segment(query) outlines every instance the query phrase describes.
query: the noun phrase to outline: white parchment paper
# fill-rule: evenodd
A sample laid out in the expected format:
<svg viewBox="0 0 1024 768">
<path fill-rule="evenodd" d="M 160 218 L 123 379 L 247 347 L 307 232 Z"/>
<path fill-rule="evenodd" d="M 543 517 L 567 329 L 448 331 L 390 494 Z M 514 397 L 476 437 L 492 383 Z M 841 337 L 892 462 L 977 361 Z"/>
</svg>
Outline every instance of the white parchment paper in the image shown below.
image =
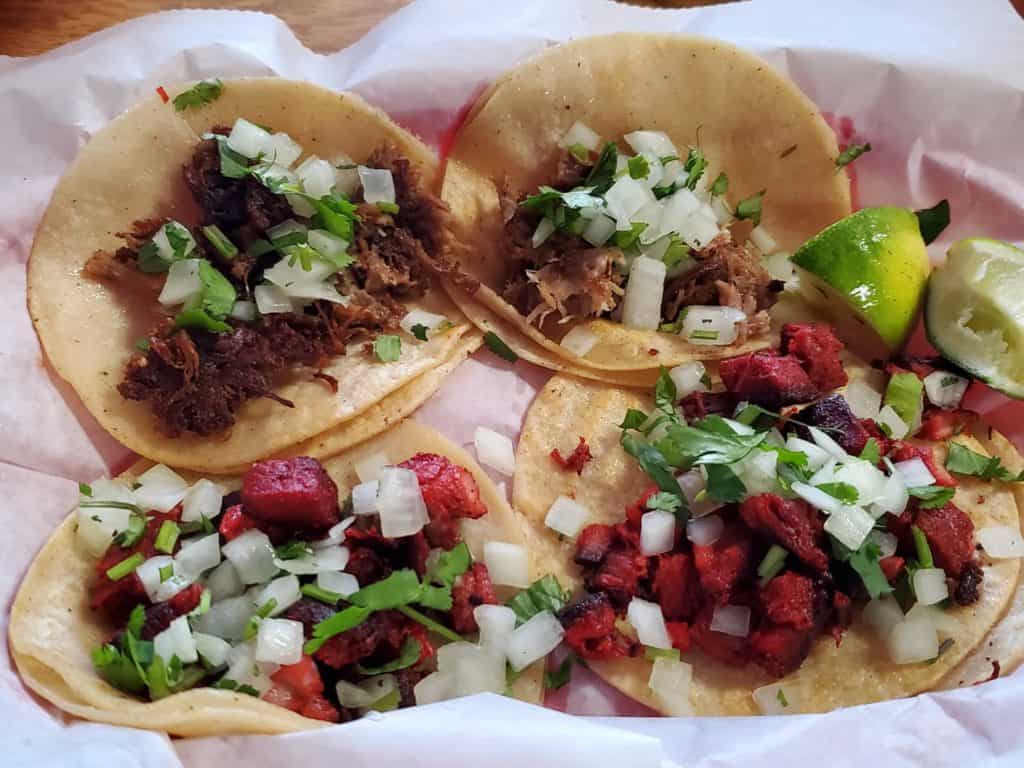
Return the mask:
<svg viewBox="0 0 1024 768">
<path fill-rule="evenodd" d="M 449 134 L 459 109 L 504 69 L 555 42 L 618 30 L 683 31 L 731 40 L 760 54 L 794 78 L 828 115 L 843 142 L 871 140 L 874 150 L 855 164 L 858 203 L 923 207 L 946 196 L 953 207 L 953 225 L 930 250 L 937 260 L 953 238 L 978 234 L 1024 242 L 1024 25 L 1005 0 L 962 2 L 859 0 L 764 0 L 683 11 L 655 11 L 595 0 L 523 0 L 503 4 L 474 0 L 420 0 L 387 20 L 346 50 L 325 57 L 306 50 L 282 21 L 267 15 L 224 11 L 180 11 L 143 17 L 31 59 L 0 58 L 0 171 L 4 192 L 0 215 L 0 419 L 0 629 L 21 577 L 38 548 L 76 500 L 76 481 L 120 470 L 132 457 L 101 430 L 70 391 L 45 368 L 25 307 L 25 267 L 35 226 L 61 173 L 93 131 L 161 83 L 206 77 L 274 74 L 357 91 L 436 144 Z M 298 735 L 174 741 L 149 733 L 67 721 L 22 687 L 4 648 L 0 649 L 0 764 L 16 766 L 140 766 L 302 765 L 388 766 L 645 766 L 834 765 L 1024 765 L 1024 674 L 956 692 L 845 710 L 825 716 L 729 719 L 606 717 L 649 714 L 582 670 L 541 709 L 494 696 L 475 697 Z M 527 406 L 548 375 L 526 364 L 507 365 L 484 350 L 458 370 L 416 416 L 466 444 L 479 423 L 516 436 Z M 1024 413 L 997 393 L 981 392 L 970 404 L 1024 445 Z M 596 716 L 571 718 L 555 710 Z"/>
</svg>

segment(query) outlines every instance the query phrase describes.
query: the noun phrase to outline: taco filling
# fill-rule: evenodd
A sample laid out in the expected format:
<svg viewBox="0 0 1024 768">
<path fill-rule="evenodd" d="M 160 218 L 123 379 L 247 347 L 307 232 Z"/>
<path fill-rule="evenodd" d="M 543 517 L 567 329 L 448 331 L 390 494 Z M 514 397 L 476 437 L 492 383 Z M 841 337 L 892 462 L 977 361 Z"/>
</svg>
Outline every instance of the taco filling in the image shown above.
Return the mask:
<svg viewBox="0 0 1024 768">
<path fill-rule="evenodd" d="M 724 171 L 709 179 L 707 159 L 698 146 L 681 153 L 663 131 L 638 130 L 621 137 L 633 154 L 622 152 L 615 140 L 605 143 L 587 126 L 577 121 L 560 142 L 561 152 L 553 179 L 524 197 L 507 189 L 502 206 L 505 212 L 504 247 L 509 272 L 500 295 L 531 323 L 542 326 L 547 319 L 563 324 L 573 319 L 609 318 L 635 329 L 676 334 L 695 345 L 728 346 L 769 330 L 768 310 L 783 285 L 762 266 L 762 258 L 776 251 L 775 241 L 760 227 L 762 192 L 741 201 L 733 211 L 725 201 L 729 178 Z"/>
<path fill-rule="evenodd" d="M 191 484 L 161 464 L 141 474 L 132 486 L 106 479 L 83 487 L 77 518 L 78 543 L 97 557 L 88 603 L 109 629 L 106 642 L 92 650 L 93 665 L 104 680 L 121 691 L 152 701 L 201 685 L 254 696 L 314 719 L 335 722 L 351 720 L 371 709 L 384 710 L 485 691 L 502 693 L 520 671 L 545 656 L 561 641 L 562 630 L 554 615 L 566 598 L 549 578 L 530 585 L 527 553 L 521 546 L 501 541 L 485 544 L 483 562 L 474 562 L 460 531 L 461 520 L 482 518 L 489 513 L 472 473 L 441 454 L 418 453 L 395 466 L 383 466 L 384 456 L 376 453 L 355 466 L 363 480 L 340 506 L 337 487 L 322 465 L 308 457 L 254 463 L 233 493 L 205 478 Z M 498 603 L 501 590 L 512 595 L 507 606 Z"/>
<path fill-rule="evenodd" d="M 113 280 L 134 293 L 148 292 L 165 313 L 129 362 L 117 391 L 126 399 L 147 402 L 167 435 L 210 435 L 230 428 L 243 402 L 265 396 L 291 407 L 292 403 L 272 392 L 295 367 L 315 371 L 337 355 L 366 354 L 386 363 L 399 359 L 405 329 L 405 343 L 420 343 L 452 326 L 447 318 L 420 310 L 409 311 L 403 302 L 424 295 L 433 276 L 451 270 L 447 260 L 448 212 L 444 203 L 423 190 L 416 168 L 392 146 L 382 146 L 361 166 L 342 156 L 326 160 L 311 154 L 292 170 L 303 149 L 285 133 L 275 133 L 240 118 L 232 128 L 215 128 L 197 146 L 182 175 L 202 216 L 194 223 L 160 219 L 135 222 L 116 253 L 97 252 L 83 272 L 93 279 Z M 326 386 L 346 386 L 324 375 Z"/>
</svg>

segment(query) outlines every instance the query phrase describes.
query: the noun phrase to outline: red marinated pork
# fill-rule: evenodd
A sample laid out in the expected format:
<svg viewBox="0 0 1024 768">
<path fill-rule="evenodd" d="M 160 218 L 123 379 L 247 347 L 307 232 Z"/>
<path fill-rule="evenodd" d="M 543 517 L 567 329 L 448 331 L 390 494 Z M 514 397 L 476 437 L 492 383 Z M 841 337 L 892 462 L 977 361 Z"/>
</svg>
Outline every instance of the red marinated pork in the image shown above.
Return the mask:
<svg viewBox="0 0 1024 768">
<path fill-rule="evenodd" d="M 761 624 L 750 636 L 750 646 L 755 662 L 771 675 L 781 677 L 798 669 L 808 654 L 830 614 L 834 599 L 805 576 L 788 571 L 772 579 L 759 595 L 762 612 Z"/>
<path fill-rule="evenodd" d="M 736 405 L 736 398 L 729 392 L 710 393 L 706 392 L 694 392 L 681 400 L 680 405 L 687 420 L 702 419 L 710 414 L 732 414 Z"/>
<path fill-rule="evenodd" d="M 770 675 L 780 678 L 797 670 L 809 653 L 817 637 L 817 632 L 797 630 L 787 626 L 768 625 L 752 632 L 749 639 L 750 652 L 755 662 Z"/>
<path fill-rule="evenodd" d="M 845 399 L 840 394 L 832 394 L 800 410 L 796 417 L 800 424 L 795 424 L 795 430 L 800 437 L 806 440 L 812 439 L 810 432 L 803 424 L 815 426 L 822 429 L 848 453 L 855 456 L 860 454 L 871 435 L 850 409 Z"/>
<path fill-rule="evenodd" d="M 550 453 L 551 459 L 564 470 L 576 472 L 577 475 L 581 475 L 585 465 L 593 458 L 585 437 L 581 436 L 577 445 L 568 457 L 564 457 L 558 448 L 553 449 Z"/>
<path fill-rule="evenodd" d="M 695 646 L 711 657 L 728 665 L 741 667 L 746 665 L 750 658 L 750 650 L 747 638 L 733 636 L 711 630 L 710 626 L 715 606 L 709 602 L 701 611 L 696 620 L 690 627 L 689 632 L 690 638 Z"/>
<path fill-rule="evenodd" d="M 578 564 L 583 566 L 592 565 L 599 565 L 607 555 L 612 546 L 615 536 L 615 529 L 612 525 L 596 524 L 591 524 L 582 529 L 577 538 L 574 561 Z"/>
<path fill-rule="evenodd" d="M 936 408 L 927 408 L 923 416 L 921 426 L 915 436 L 922 439 L 940 442 L 944 442 L 961 433 L 977 421 L 979 415 L 972 411 L 963 409 L 947 410 Z"/>
<path fill-rule="evenodd" d="M 335 611 L 332 607 L 318 601 L 303 597 L 298 601 L 290 606 L 284 614 L 284 618 L 302 623 L 304 628 L 304 634 L 306 638 L 312 637 L 313 629 L 317 624 L 333 615 Z"/>
<path fill-rule="evenodd" d="M 478 561 L 458 578 L 452 588 L 452 597 L 453 605 L 451 613 L 454 630 L 459 633 L 469 633 L 477 631 L 478 627 L 473 612 L 474 608 L 483 604 L 497 604 L 498 600 L 485 564 Z"/>
<path fill-rule="evenodd" d="M 838 354 L 844 347 L 831 326 L 811 323 L 784 324 L 782 331 L 781 353 L 796 357 L 819 392 L 827 392 L 846 385 L 848 378 Z"/>
<path fill-rule="evenodd" d="M 479 518 L 488 512 L 480 497 L 479 489 L 474 478 L 468 470 L 453 463 L 445 457 L 435 454 L 419 453 L 398 465 L 416 473 L 430 520 L 424 531 L 431 545 L 449 550 L 460 541 L 458 521 L 463 518 Z"/>
<path fill-rule="evenodd" d="M 579 657 L 587 659 L 608 659 L 636 655 L 637 645 L 615 628 L 616 612 L 607 595 L 603 593 L 587 594 L 582 599 L 563 609 L 558 617 L 565 630 L 565 642 Z"/>
<path fill-rule="evenodd" d="M 340 722 L 340 712 L 323 696 L 324 686 L 317 666 L 311 657 L 304 655 L 298 663 L 281 667 L 270 676 L 274 686 L 263 696 L 264 700 L 287 708 L 304 716 L 328 722 Z"/>
<path fill-rule="evenodd" d="M 814 611 L 815 586 L 809 577 L 790 571 L 786 571 L 771 579 L 766 586 L 761 589 L 759 594 L 763 618 L 772 624 L 789 626 L 798 630 L 807 630 L 813 628 L 815 620 Z"/>
<path fill-rule="evenodd" d="M 728 604 L 738 583 L 750 577 L 756 564 L 753 560 L 752 543 L 749 531 L 743 526 L 732 524 L 727 526 L 717 541 L 710 545 L 693 547 L 694 559 L 701 586 L 705 594 L 718 604 Z"/>
<path fill-rule="evenodd" d="M 937 462 L 931 448 L 927 446 L 919 446 L 901 441 L 895 441 L 892 445 L 890 457 L 893 462 L 907 461 L 916 457 L 921 458 L 935 479 L 935 484 L 941 486 L 954 487 L 958 484 L 945 467 Z"/>
<path fill-rule="evenodd" d="M 905 558 L 893 555 L 879 560 L 879 566 L 886 578 L 890 583 L 896 580 L 903 571 L 905 564 Z"/>
<path fill-rule="evenodd" d="M 224 512 L 221 518 L 219 526 L 219 533 L 228 541 L 232 540 L 236 538 L 246 531 L 257 527 L 256 520 L 244 513 L 241 503 L 230 507 Z"/>
<path fill-rule="evenodd" d="M 339 521 L 338 491 L 336 485 L 319 462 L 309 457 L 296 457 L 289 459 L 274 459 L 254 463 L 244 476 L 241 493 L 245 513 L 258 520 L 304 529 L 316 530 L 328 528 Z"/>
<path fill-rule="evenodd" d="M 640 582 L 648 577 L 648 558 L 640 554 L 638 550 L 616 550 L 609 553 L 594 573 L 585 575 L 584 579 L 587 590 L 594 592 L 605 591 L 616 605 L 626 605 L 636 594 Z"/>
<path fill-rule="evenodd" d="M 786 500 L 774 494 L 762 494 L 746 499 L 740 506 L 741 517 L 748 526 L 782 546 L 802 561 L 819 572 L 823 573 L 828 569 L 829 557 L 820 547 L 822 539 L 823 523 L 817 511 L 803 500 Z"/>
<path fill-rule="evenodd" d="M 967 563 L 971 561 L 975 550 L 974 527 L 970 517 L 952 503 L 948 503 L 939 509 L 918 509 L 914 519 L 914 524 L 921 529 L 928 541 L 936 566 L 943 569 L 949 577 L 959 577 Z"/>
<path fill-rule="evenodd" d="M 404 628 L 405 620 L 401 613 L 393 611 L 382 611 L 371 614 L 364 622 L 349 630 L 328 639 L 315 655 L 316 659 L 337 670 L 358 662 L 382 650 L 392 657 L 397 655 L 407 633 Z"/>
<path fill-rule="evenodd" d="M 652 587 L 655 600 L 661 607 L 666 621 L 670 622 L 691 621 L 699 610 L 701 597 L 699 578 L 691 555 L 683 553 L 667 553 L 657 557 Z"/>
<path fill-rule="evenodd" d="M 795 356 L 781 356 L 772 351 L 760 351 L 721 361 L 719 368 L 719 373 L 728 391 L 738 400 L 751 402 L 772 410 L 777 410 L 784 406 L 811 401 L 819 392 Z"/>
<path fill-rule="evenodd" d="M 168 600 L 152 605 L 145 610 L 145 618 L 139 635 L 141 640 L 151 640 L 158 634 L 166 629 L 173 620 L 190 612 L 198 606 L 203 592 L 203 587 L 199 584 L 193 584 L 178 593 Z"/>
</svg>

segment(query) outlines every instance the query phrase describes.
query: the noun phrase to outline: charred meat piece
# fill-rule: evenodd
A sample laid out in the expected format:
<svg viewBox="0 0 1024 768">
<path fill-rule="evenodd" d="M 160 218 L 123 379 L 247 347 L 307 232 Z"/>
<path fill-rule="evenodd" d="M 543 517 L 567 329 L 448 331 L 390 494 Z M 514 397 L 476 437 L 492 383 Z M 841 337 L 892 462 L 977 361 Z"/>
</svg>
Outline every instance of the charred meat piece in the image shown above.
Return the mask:
<svg viewBox="0 0 1024 768">
<path fill-rule="evenodd" d="M 781 353 L 796 356 L 819 392 L 827 392 L 843 386 L 847 383 L 848 378 L 838 354 L 844 347 L 831 326 L 813 323 L 784 324 L 782 331 Z"/>
<path fill-rule="evenodd" d="M 753 544 L 749 531 L 743 526 L 734 523 L 727 525 L 720 537 L 712 544 L 704 546 L 693 545 L 694 560 L 703 592 L 715 603 L 720 605 L 729 603 L 738 585 L 752 574 L 756 564 L 753 559 Z"/>
<path fill-rule="evenodd" d="M 701 598 L 699 577 L 691 554 L 674 552 L 657 556 L 652 586 L 652 590 L 655 600 L 661 607 L 666 621 L 670 622 L 691 621 L 699 611 Z"/>
<path fill-rule="evenodd" d="M 714 659 L 731 666 L 742 667 L 750 661 L 750 650 L 748 638 L 734 636 L 711 630 L 710 626 L 713 616 L 715 607 L 713 603 L 707 603 L 689 629 L 690 637 L 695 646 Z"/>
<path fill-rule="evenodd" d="M 786 626 L 767 625 L 752 632 L 749 640 L 750 652 L 755 662 L 773 677 L 780 678 L 798 669 L 809 653 L 818 635 L 812 631 L 802 631 Z"/>
<path fill-rule="evenodd" d="M 574 561 L 581 566 L 597 566 L 605 559 L 615 540 L 615 526 L 600 524 L 590 524 L 581 530 L 577 538 Z"/>
<path fill-rule="evenodd" d="M 358 662 L 382 651 L 393 657 L 397 654 L 407 633 L 403 630 L 405 620 L 401 613 L 393 611 L 379 611 L 371 614 L 364 622 L 349 630 L 329 638 L 316 653 L 315 658 L 332 668 L 339 669 Z"/>
<path fill-rule="evenodd" d="M 773 624 L 788 626 L 798 630 L 807 630 L 813 628 L 815 622 L 814 607 L 815 588 L 812 579 L 792 571 L 786 571 L 774 577 L 760 590 L 759 597 L 763 619 Z"/>
<path fill-rule="evenodd" d="M 612 602 L 619 606 L 625 606 L 637 593 L 641 581 L 648 577 L 648 559 L 636 549 L 617 549 L 608 553 L 602 562 L 593 573 L 584 573 L 584 583 L 589 592 L 607 592 Z"/>
<path fill-rule="evenodd" d="M 479 489 L 471 473 L 466 469 L 437 454 L 419 453 L 397 466 L 416 472 L 430 519 L 424 531 L 431 545 L 449 549 L 459 542 L 459 520 L 464 518 L 475 519 L 487 514 L 487 509 L 480 497 Z"/>
<path fill-rule="evenodd" d="M 935 509 L 918 509 L 914 517 L 914 524 L 924 533 L 932 553 L 936 566 L 943 569 L 949 577 L 958 578 L 967 564 L 971 562 L 975 551 L 974 526 L 969 516 L 952 503 L 948 503 L 942 507 Z"/>
<path fill-rule="evenodd" d="M 203 587 L 199 584 L 193 584 L 178 593 L 168 600 L 152 605 L 146 609 L 144 622 L 139 635 L 141 640 L 151 640 L 158 634 L 167 628 L 173 620 L 190 612 L 198 606 L 203 592 Z"/>
<path fill-rule="evenodd" d="M 732 414 L 737 403 L 736 399 L 732 393 L 728 392 L 711 393 L 707 392 L 695 392 L 682 399 L 680 405 L 687 420 L 702 419 L 711 414 Z"/>
<path fill-rule="evenodd" d="M 845 399 L 840 394 L 832 394 L 800 410 L 795 418 L 800 423 L 792 425 L 796 433 L 805 440 L 813 440 L 809 430 L 805 425 L 811 425 L 822 429 L 848 453 L 855 456 L 860 454 L 871 435 L 850 409 Z"/>
<path fill-rule="evenodd" d="M 781 356 L 771 351 L 759 351 L 721 361 L 719 368 L 719 373 L 727 389 L 737 400 L 751 402 L 771 410 L 778 410 L 784 406 L 807 402 L 817 396 L 818 391 L 795 356 Z"/>
<path fill-rule="evenodd" d="M 245 513 L 257 519 L 307 530 L 321 530 L 333 525 L 340 520 L 337 486 L 320 463 L 309 457 L 297 457 L 289 459 L 272 459 L 254 463 L 242 478 L 242 500 Z"/>
<path fill-rule="evenodd" d="M 335 610 L 329 606 L 318 601 L 303 597 L 288 608 L 284 615 L 285 618 L 302 623 L 306 639 L 311 638 L 314 627 L 334 614 Z"/>
<path fill-rule="evenodd" d="M 763 618 L 761 625 L 750 634 L 750 649 L 757 664 L 774 677 L 782 677 L 798 669 L 809 653 L 832 611 L 833 601 L 825 590 L 804 576 L 789 572 L 773 578 L 759 594 Z"/>
<path fill-rule="evenodd" d="M 774 543 L 778 543 L 820 574 L 828 570 L 829 558 L 821 546 L 823 542 L 823 522 L 818 513 L 806 502 L 799 499 L 789 500 L 770 493 L 747 498 L 740 506 L 740 513 L 743 520 L 750 528 L 765 536 Z"/>
<path fill-rule="evenodd" d="M 984 575 L 983 571 L 975 562 L 969 561 L 964 566 L 960 574 L 953 591 L 953 597 L 958 605 L 969 605 L 977 602 L 980 596 L 980 590 Z"/>
<path fill-rule="evenodd" d="M 478 627 L 473 612 L 477 606 L 485 604 L 497 604 L 498 600 L 486 566 L 483 562 L 476 562 L 467 571 L 457 578 L 452 587 L 452 603 L 451 616 L 454 629 L 459 633 L 469 633 L 477 631 Z"/>
<path fill-rule="evenodd" d="M 618 630 L 615 625 L 616 613 L 607 595 L 603 593 L 587 594 L 580 600 L 566 607 L 560 612 L 558 617 L 565 631 L 565 642 L 576 654 L 585 659 L 607 659 L 632 656 L 637 653 L 637 645 Z"/>
</svg>

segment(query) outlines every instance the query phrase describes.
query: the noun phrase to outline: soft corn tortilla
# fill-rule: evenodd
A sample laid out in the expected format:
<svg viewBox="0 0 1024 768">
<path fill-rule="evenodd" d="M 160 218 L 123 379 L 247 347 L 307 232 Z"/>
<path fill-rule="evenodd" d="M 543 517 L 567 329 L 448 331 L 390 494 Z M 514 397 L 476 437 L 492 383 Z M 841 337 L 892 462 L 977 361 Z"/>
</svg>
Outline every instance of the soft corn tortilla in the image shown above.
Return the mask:
<svg viewBox="0 0 1024 768">
<path fill-rule="evenodd" d="M 525 337 L 556 355 L 601 372 L 667 367 L 694 359 L 717 359 L 767 345 L 757 338 L 733 347 L 692 346 L 675 335 L 633 330 L 604 320 L 586 322 L 599 338 L 594 348 L 582 359 L 560 347 L 558 341 L 575 324 L 550 321 L 539 330 L 500 297 L 507 268 L 501 246 L 503 222 L 497 190 L 505 183 L 517 194 L 524 194 L 551 180 L 558 142 L 575 121 L 582 121 L 608 142 L 637 129 L 664 130 L 680 148 L 699 142 L 709 162 L 708 179 L 725 170 L 729 179 L 729 205 L 765 189 L 763 227 L 789 252 L 826 226 L 850 213 L 848 176 L 834 167 L 838 151 L 835 137 L 812 103 L 794 83 L 754 56 L 723 42 L 690 36 L 623 33 L 585 39 L 552 48 L 507 73 L 480 98 L 458 134 L 448 159 L 442 193 L 456 214 L 458 239 L 469 246 L 461 264 L 483 284 L 473 298 L 521 329 Z"/>
<path fill-rule="evenodd" d="M 74 513 L 62 523 L 32 564 L 14 601 L 9 627 L 9 641 L 13 659 L 26 685 L 67 713 L 92 721 L 155 730 L 188 737 L 216 736 L 234 733 L 282 733 L 321 727 L 326 725 L 247 695 L 207 687 L 186 691 L 155 702 L 145 702 L 113 689 L 94 672 L 89 652 L 108 638 L 112 631 L 88 606 L 88 586 L 94 578 L 96 559 L 77 546 Z M 464 521 L 462 531 L 475 559 L 482 559 L 484 542 L 494 540 L 526 545 L 528 537 L 520 520 L 486 474 L 467 453 L 428 427 L 409 421 L 352 450 L 322 462 L 339 488 L 339 499 L 344 499 L 357 481 L 354 463 L 379 451 L 396 463 L 422 451 L 444 455 L 473 473 L 489 512 L 481 519 Z M 525 671 L 512 687 L 514 696 L 538 704 L 542 696 L 542 661 Z M 133 479 L 153 464 L 140 461 L 123 475 Z M 536 556 L 531 561 L 532 575 L 539 576 L 542 563 Z M 230 487 L 240 487 L 240 478 L 224 481 Z M 192 482 L 198 475 L 183 473 Z"/>
<path fill-rule="evenodd" d="M 552 565 L 548 568 L 576 590 L 582 585 L 578 567 L 573 563 L 574 542 L 560 540 L 543 522 L 549 506 L 560 495 L 572 496 L 592 512 L 589 522 L 615 523 L 625 519 L 624 508 L 635 501 L 652 482 L 618 444 L 620 429 L 616 426 L 630 407 L 649 411 L 653 406 L 652 396 L 555 375 L 541 391 L 527 415 L 517 451 L 513 498 L 516 509 L 529 520 L 537 549 Z M 934 663 L 892 665 L 884 644 L 867 624 L 856 617 L 837 648 L 829 636 L 821 637 L 799 670 L 781 681 L 788 697 L 798 701 L 800 712 L 815 712 L 911 695 L 941 686 L 944 677 L 974 651 L 1005 612 L 1015 594 L 1020 570 L 1019 559 L 983 562 L 984 580 L 980 600 L 973 606 L 953 608 L 945 613 L 960 622 L 952 644 Z M 752 664 L 742 669 L 732 668 L 695 651 L 682 657 L 694 666 L 690 700 L 697 715 L 744 715 L 759 714 L 751 691 L 774 681 Z M 1007 485 L 962 476 L 953 501 L 971 517 L 976 529 L 991 525 L 1019 525 L 1018 501 Z M 603 662 L 588 662 L 596 672 L 626 694 L 652 708 L 672 715 L 648 688 L 651 662 L 637 658 Z M 585 436 L 595 457 L 579 475 L 557 469 L 548 454 L 554 448 L 570 450 L 580 435 Z M 1008 625 L 1000 642 L 1024 655 L 1010 634 L 1015 625 Z M 847 364 L 851 379 L 871 373 L 865 365 Z M 968 435 L 957 438 L 974 450 L 985 454 L 985 447 Z M 937 446 L 937 457 L 944 462 L 945 448 Z M 1000 660 L 1012 658 L 1008 651 L 1000 654 Z"/>
<path fill-rule="evenodd" d="M 60 181 L 37 232 L 28 267 L 29 310 L 46 354 L 58 374 L 69 382 L 100 424 L 131 450 L 158 462 L 209 472 L 226 471 L 306 440 L 358 416 L 385 397 L 450 358 L 470 325 L 439 287 L 410 305 L 447 316 L 456 326 L 424 343 L 404 336 L 400 360 L 385 364 L 357 350 L 333 359 L 323 371 L 340 382 L 335 394 L 307 370 L 298 371 L 274 393 L 295 403 L 291 409 L 265 398 L 250 400 L 238 410 L 236 425 L 226 435 L 204 438 L 189 434 L 170 439 L 162 432 L 147 403 L 125 400 L 116 389 L 137 342 L 152 325 L 160 308 L 152 294 L 142 291 L 133 294 L 123 286 L 84 278 L 82 268 L 96 250 L 113 250 L 123 244 L 114 233 L 128 229 L 135 220 L 165 216 L 195 223 L 199 215 L 181 176 L 202 133 L 216 125 L 231 125 L 238 116 L 286 132 L 309 152 L 330 158 L 343 151 L 361 163 L 380 145 L 392 143 L 420 170 L 425 187 L 432 190 L 440 178 L 436 160 L 428 148 L 355 95 L 335 93 L 310 84 L 269 78 L 226 82 L 220 99 L 205 107 L 180 113 L 154 96 L 120 116 L 92 138 Z"/>
</svg>

